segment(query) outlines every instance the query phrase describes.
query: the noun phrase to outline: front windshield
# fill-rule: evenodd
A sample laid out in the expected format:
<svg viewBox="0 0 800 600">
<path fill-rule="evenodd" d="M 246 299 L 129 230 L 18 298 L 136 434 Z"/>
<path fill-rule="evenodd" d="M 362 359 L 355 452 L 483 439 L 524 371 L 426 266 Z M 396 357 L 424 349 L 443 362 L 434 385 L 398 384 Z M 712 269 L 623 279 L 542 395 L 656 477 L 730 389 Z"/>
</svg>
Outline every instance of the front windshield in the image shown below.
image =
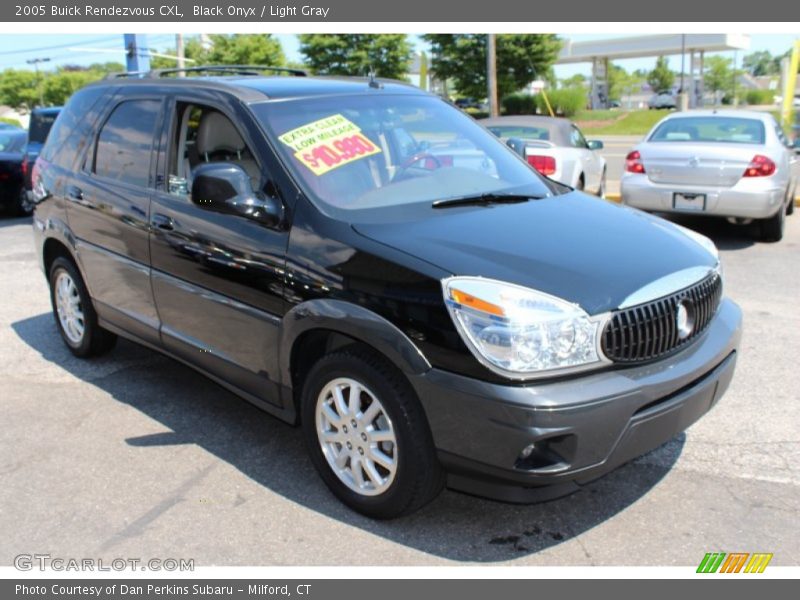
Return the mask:
<svg viewBox="0 0 800 600">
<path fill-rule="evenodd" d="M 347 210 L 387 207 L 488 194 L 519 193 L 541 197 L 555 194 L 555 187 L 541 178 L 500 141 L 481 127 L 470 117 L 436 97 L 382 94 L 377 92 L 356 96 L 339 96 L 253 104 L 252 110 L 272 135 L 281 154 L 309 195 L 335 208 Z"/>
</svg>

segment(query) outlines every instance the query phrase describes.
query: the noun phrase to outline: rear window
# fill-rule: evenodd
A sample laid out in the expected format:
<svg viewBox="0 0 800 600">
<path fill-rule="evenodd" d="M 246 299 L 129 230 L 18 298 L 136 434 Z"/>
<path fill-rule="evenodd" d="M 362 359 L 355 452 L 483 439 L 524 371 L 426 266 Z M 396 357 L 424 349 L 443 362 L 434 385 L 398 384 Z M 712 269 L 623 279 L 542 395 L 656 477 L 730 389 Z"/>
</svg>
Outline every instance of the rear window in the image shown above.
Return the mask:
<svg viewBox="0 0 800 600">
<path fill-rule="evenodd" d="M 542 127 L 520 126 L 489 126 L 488 129 L 497 136 L 502 139 L 519 138 L 526 140 L 537 140 L 550 141 L 550 131 L 546 128 Z"/>
<path fill-rule="evenodd" d="M 0 152 L 17 153 L 21 153 L 23 150 L 26 143 L 26 138 L 22 135 L 4 133 L 0 130 Z"/>
<path fill-rule="evenodd" d="M 661 123 L 647 141 L 660 142 L 707 142 L 753 144 L 765 144 L 765 127 L 760 120 L 747 118 L 720 116 L 699 116 L 691 117 L 671 118 Z"/>
<path fill-rule="evenodd" d="M 49 112 L 45 113 L 35 112 L 31 114 L 29 132 L 29 139 L 31 142 L 44 143 L 58 115 L 58 112 Z"/>
</svg>

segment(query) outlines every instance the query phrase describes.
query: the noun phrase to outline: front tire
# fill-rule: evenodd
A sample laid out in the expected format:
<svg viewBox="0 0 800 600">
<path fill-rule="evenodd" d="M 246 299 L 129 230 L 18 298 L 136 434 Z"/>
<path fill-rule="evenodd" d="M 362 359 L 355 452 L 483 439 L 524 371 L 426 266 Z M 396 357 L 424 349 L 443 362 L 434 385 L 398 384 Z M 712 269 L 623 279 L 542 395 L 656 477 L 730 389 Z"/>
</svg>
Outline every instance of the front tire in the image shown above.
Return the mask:
<svg viewBox="0 0 800 600">
<path fill-rule="evenodd" d="M 443 487 L 444 479 L 423 409 L 412 388 L 398 370 L 374 352 L 362 346 L 353 346 L 324 356 L 311 369 L 303 386 L 301 398 L 301 418 L 304 437 L 313 464 L 328 487 L 337 498 L 355 511 L 376 519 L 390 519 L 414 512 L 435 498 Z"/>
<path fill-rule="evenodd" d="M 54 259 L 50 269 L 50 278 L 51 302 L 56 323 L 62 338 L 72 354 L 82 358 L 100 355 L 112 349 L 116 341 L 116 335 L 100 327 L 88 291 L 78 270 L 73 262 L 63 257 Z"/>
</svg>

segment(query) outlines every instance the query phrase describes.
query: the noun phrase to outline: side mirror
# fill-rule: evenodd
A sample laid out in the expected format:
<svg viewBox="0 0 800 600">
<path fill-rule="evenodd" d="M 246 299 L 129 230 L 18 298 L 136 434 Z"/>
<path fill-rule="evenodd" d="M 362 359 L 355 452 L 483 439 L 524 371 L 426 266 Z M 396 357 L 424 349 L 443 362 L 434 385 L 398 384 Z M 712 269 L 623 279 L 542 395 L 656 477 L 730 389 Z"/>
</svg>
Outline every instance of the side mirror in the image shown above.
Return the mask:
<svg viewBox="0 0 800 600">
<path fill-rule="evenodd" d="M 253 190 L 249 175 L 239 165 L 223 162 L 201 164 L 194 169 L 191 191 L 191 200 L 200 207 L 219 212 L 236 215 L 257 221 L 270 226 L 276 226 L 283 220 L 283 206 L 277 198 L 266 198 L 261 194 Z"/>
<path fill-rule="evenodd" d="M 513 138 L 508 138 L 505 142 L 507 146 L 522 157 L 525 158 L 525 149 L 526 145 L 525 141 L 519 138 L 511 137 Z"/>
<path fill-rule="evenodd" d="M 591 150 L 600 150 L 604 148 L 604 144 L 602 141 L 598 140 L 588 140 L 587 143 L 587 147 Z"/>
</svg>

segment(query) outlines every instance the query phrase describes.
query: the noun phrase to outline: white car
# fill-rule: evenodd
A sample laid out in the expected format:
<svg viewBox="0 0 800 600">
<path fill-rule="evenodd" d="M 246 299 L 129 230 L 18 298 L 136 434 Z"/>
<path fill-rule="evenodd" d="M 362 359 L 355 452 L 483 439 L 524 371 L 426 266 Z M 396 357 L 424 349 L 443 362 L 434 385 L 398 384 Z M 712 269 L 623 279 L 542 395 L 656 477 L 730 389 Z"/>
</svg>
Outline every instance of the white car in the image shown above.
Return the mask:
<svg viewBox="0 0 800 600">
<path fill-rule="evenodd" d="M 603 148 L 603 142 L 594 140 L 587 141 L 576 125 L 567 119 L 538 116 L 507 116 L 479 120 L 482 124 L 526 159 L 529 164 L 543 175 L 573 188 L 592 192 L 601 197 L 605 197 L 606 187 L 606 161 L 597 151 Z"/>
<path fill-rule="evenodd" d="M 672 213 L 689 213 L 725 217 L 734 222 L 743 223 L 759 220 L 762 240 L 779 241 L 783 235 L 786 215 L 792 214 L 798 177 L 797 156 L 775 119 L 768 113 L 739 110 L 698 110 L 672 114 L 661 120 L 642 141 L 626 157 L 625 171 L 621 179 L 621 199 L 624 204 L 648 211 Z"/>
</svg>

